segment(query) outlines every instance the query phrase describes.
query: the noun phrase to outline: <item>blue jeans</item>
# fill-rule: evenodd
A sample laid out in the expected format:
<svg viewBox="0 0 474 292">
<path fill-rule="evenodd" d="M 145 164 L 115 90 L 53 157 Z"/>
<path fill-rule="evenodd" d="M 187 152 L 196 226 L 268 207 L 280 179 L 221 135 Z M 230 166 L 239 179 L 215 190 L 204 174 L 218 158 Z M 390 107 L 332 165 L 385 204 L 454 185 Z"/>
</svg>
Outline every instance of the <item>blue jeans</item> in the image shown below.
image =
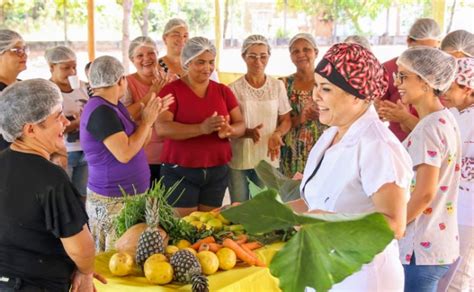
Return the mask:
<svg viewBox="0 0 474 292">
<path fill-rule="evenodd" d="M 415 265 L 415 256 L 414 252 L 409 265 L 403 265 L 405 274 L 405 292 L 436 292 L 439 280 L 446 274 L 450 266 L 451 265 Z"/>
<path fill-rule="evenodd" d="M 87 192 L 88 170 L 87 162 L 85 159 L 85 155 L 83 151 L 74 151 L 72 152 L 68 152 L 68 167 L 67 172 L 73 184 L 82 196 L 86 196 Z"/>
<path fill-rule="evenodd" d="M 232 204 L 234 202 L 242 202 L 250 199 L 249 183 L 247 179 L 251 180 L 253 183 L 262 188 L 266 185 L 259 179 L 255 170 L 254 169 L 240 170 L 230 168 L 229 183 L 229 190 Z"/>
</svg>

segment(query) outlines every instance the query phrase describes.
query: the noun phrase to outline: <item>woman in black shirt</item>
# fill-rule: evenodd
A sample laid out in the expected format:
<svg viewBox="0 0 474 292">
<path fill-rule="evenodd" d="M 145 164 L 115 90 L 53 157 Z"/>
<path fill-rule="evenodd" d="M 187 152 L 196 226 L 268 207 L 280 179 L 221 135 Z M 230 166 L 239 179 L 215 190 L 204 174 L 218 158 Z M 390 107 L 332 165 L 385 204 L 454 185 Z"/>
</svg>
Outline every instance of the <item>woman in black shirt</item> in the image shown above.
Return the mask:
<svg viewBox="0 0 474 292">
<path fill-rule="evenodd" d="M 88 218 L 78 192 L 73 186 L 64 170 L 49 161 L 50 155 L 64 146 L 63 131 L 69 123 L 62 112 L 62 98 L 58 87 L 48 80 L 39 79 L 15 82 L 2 92 L 0 100 L 0 132 L 6 140 L 12 142 L 10 147 L 0 153 L 0 291 L 68 291 L 71 287 L 80 291 L 93 291 L 94 265 L 94 244 L 87 224 Z"/>
</svg>

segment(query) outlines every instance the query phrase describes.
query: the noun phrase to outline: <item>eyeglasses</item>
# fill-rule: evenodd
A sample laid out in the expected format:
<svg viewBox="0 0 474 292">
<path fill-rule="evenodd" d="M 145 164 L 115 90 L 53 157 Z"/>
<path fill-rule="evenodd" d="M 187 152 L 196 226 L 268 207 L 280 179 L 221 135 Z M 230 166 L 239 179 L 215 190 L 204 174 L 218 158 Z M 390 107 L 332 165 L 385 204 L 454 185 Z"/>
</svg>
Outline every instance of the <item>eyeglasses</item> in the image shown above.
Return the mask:
<svg viewBox="0 0 474 292">
<path fill-rule="evenodd" d="M 262 62 L 266 62 L 268 60 L 269 56 L 268 54 L 261 54 L 259 55 L 251 53 L 250 54 L 246 54 L 246 57 L 250 59 L 251 61 L 255 62 L 260 59 Z"/>
<path fill-rule="evenodd" d="M 16 55 L 21 57 L 22 56 L 29 53 L 29 48 L 26 46 L 22 47 L 16 47 L 5 50 L 16 54 Z"/>
<path fill-rule="evenodd" d="M 406 74 L 399 72 L 393 72 L 393 77 L 394 81 L 400 83 L 398 84 L 403 84 L 404 80 L 407 79 L 408 76 L 418 76 L 415 74 Z"/>
</svg>

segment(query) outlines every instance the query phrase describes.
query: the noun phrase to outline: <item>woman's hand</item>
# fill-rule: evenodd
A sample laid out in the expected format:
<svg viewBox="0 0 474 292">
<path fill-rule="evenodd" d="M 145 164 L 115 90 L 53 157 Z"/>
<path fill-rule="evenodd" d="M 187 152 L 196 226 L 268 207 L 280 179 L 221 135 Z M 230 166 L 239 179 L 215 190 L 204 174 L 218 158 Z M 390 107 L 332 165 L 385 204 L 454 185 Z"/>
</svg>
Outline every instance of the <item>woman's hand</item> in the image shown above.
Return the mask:
<svg viewBox="0 0 474 292">
<path fill-rule="evenodd" d="M 152 85 L 150 89 L 152 92 L 157 93 L 168 83 L 170 82 L 170 77 L 169 73 L 165 72 L 161 67 L 154 70 L 154 78 L 152 81 Z"/>
<path fill-rule="evenodd" d="M 269 156 L 272 161 L 276 159 L 280 156 L 280 149 L 284 144 L 282 140 L 281 134 L 279 131 L 275 131 L 271 136 L 269 139 L 268 144 L 268 149 L 267 156 Z"/>
<path fill-rule="evenodd" d="M 225 124 L 225 119 L 222 115 L 218 115 L 216 111 L 211 116 L 206 119 L 200 124 L 200 128 L 203 134 L 210 134 L 216 131 L 219 131 Z"/>
<path fill-rule="evenodd" d="M 407 118 L 407 115 L 411 115 L 409 111 L 409 107 L 401 102 L 401 100 L 400 100 L 396 103 L 394 103 L 390 101 L 384 100 L 386 101 L 380 101 L 378 107 L 378 112 L 381 118 L 386 121 L 396 122 L 400 123 Z"/>
<path fill-rule="evenodd" d="M 151 97 L 148 103 L 144 107 L 142 113 L 142 122 L 151 127 L 156 120 L 159 114 L 168 109 L 170 104 L 174 101 L 174 97 L 170 94 L 169 94 L 163 98 L 157 97 L 155 93 L 152 93 Z"/>
<path fill-rule="evenodd" d="M 230 118 L 228 114 L 226 117 L 225 115 L 225 122 L 218 132 L 218 134 L 219 138 L 223 139 L 228 138 L 235 132 L 234 128 L 230 125 Z"/>
<path fill-rule="evenodd" d="M 96 273 L 84 274 L 77 270 L 76 270 L 73 275 L 71 288 L 71 292 L 96 292 L 97 290 L 94 285 L 93 280 L 94 278 L 98 280 L 102 283 L 105 284 L 107 283 L 106 279 L 102 276 Z"/>
<path fill-rule="evenodd" d="M 305 104 L 305 105 L 300 116 L 300 124 L 304 124 L 307 121 L 312 121 L 317 120 L 319 116 L 318 113 L 316 104 L 312 102 L 309 102 Z"/>
<path fill-rule="evenodd" d="M 259 142 L 260 138 L 260 130 L 263 126 L 263 124 L 260 124 L 253 128 L 247 128 L 245 131 L 245 137 L 250 138 L 252 139 L 254 143 L 255 143 Z"/>
</svg>

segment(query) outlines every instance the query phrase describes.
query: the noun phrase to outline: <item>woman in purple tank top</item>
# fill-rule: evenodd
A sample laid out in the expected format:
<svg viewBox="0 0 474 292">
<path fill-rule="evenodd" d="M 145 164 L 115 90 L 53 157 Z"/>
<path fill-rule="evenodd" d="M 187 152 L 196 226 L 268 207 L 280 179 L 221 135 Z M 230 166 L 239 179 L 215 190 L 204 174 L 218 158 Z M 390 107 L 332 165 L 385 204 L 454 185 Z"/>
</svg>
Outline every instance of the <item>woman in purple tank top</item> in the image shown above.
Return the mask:
<svg viewBox="0 0 474 292">
<path fill-rule="evenodd" d="M 153 123 L 160 112 L 167 110 L 169 104 L 173 102 L 173 97 L 167 96 L 162 99 L 153 95 L 142 111 L 140 124 L 136 124 L 131 118 L 126 108 L 119 100 L 124 95 L 127 85 L 122 64 L 115 58 L 108 56 L 103 56 L 95 60 L 91 65 L 90 78 L 90 84 L 94 91 L 94 95 L 85 107 L 82 116 L 80 126 L 80 141 L 89 165 L 88 194 L 86 208 L 89 218 L 89 223 L 98 252 L 111 249 L 116 238 L 115 231 L 112 223 L 114 218 L 122 208 L 123 204 L 122 190 L 131 195 L 142 194 L 149 186 L 150 172 L 143 148 L 149 140 Z"/>
</svg>

